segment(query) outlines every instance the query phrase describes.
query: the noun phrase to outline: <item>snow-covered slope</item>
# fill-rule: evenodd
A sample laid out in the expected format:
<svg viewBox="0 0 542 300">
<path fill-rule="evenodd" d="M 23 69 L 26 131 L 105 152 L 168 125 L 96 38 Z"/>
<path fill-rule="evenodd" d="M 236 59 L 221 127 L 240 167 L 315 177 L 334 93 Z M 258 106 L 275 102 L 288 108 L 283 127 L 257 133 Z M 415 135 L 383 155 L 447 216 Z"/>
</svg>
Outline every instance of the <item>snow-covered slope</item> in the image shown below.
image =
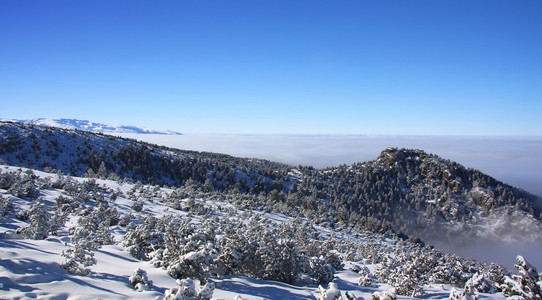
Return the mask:
<svg viewBox="0 0 542 300">
<path fill-rule="evenodd" d="M 419 150 L 387 149 L 374 161 L 320 170 L 304 166 L 293 167 L 263 160 L 238 158 L 226 155 L 178 150 L 97 133 L 15 123 L 0 122 L 0 164 L 12 165 L 0 170 L 0 259 L 0 282 L 6 298 L 21 298 L 37 296 L 67 298 L 70 294 L 60 294 L 49 284 L 77 280 L 82 286 L 98 286 L 97 291 L 84 291 L 91 298 L 138 298 L 128 293 L 109 294 L 131 286 L 125 282 L 136 266 L 165 268 L 173 278 L 191 278 L 213 282 L 221 299 L 231 298 L 238 294 L 257 299 L 290 298 L 310 298 L 318 293 L 329 296 L 339 289 L 356 297 L 370 297 L 372 292 L 395 288 L 399 295 L 417 295 L 438 291 L 432 298 L 448 297 L 449 285 L 464 289 L 470 277 L 481 293 L 491 292 L 491 286 L 504 290 L 506 269 L 460 258 L 423 244 L 427 241 L 421 233 L 437 232 L 439 237 L 454 236 L 469 242 L 483 238 L 511 238 L 516 241 L 537 239 L 540 234 L 540 212 L 534 196 L 504 184 L 481 173 Z M 159 284 L 149 296 L 164 294 L 169 284 Z M 335 283 L 330 290 L 317 290 L 317 283 L 325 284 L 331 280 Z M 146 269 L 151 281 L 166 282 L 161 277 Z M 93 270 L 89 277 L 64 272 L 85 273 L 88 266 Z M 127 269 L 105 270 L 117 263 Z M 63 254 L 59 262 L 65 266 L 59 271 L 58 255 Z M 96 278 L 97 271 L 98 281 L 87 282 L 85 278 Z M 121 262 L 135 260 L 133 265 L 125 265 Z M 512 286 L 519 278 L 507 280 Z M 72 263 L 75 253 L 82 256 Z M 19 169 L 15 166 L 41 170 Z M 510 257 L 523 253 L 515 251 Z M 27 283 L 35 283 L 39 290 Z M 52 255 L 37 259 L 42 254 Z"/>
<path fill-rule="evenodd" d="M 488 260 L 484 251 L 479 255 L 479 247 L 489 243 L 509 241 L 511 253 L 504 253 L 491 259 L 512 268 L 515 254 L 527 253 L 517 245 L 525 245 L 530 249 L 542 249 L 542 212 L 535 196 L 505 184 L 477 171 L 420 150 L 386 148 L 376 160 L 320 170 L 302 166 L 294 167 L 262 160 L 241 158 L 217 154 L 178 150 L 101 134 L 16 123 L 0 122 L 0 163 L 43 170 L 56 170 L 75 176 L 110 174 L 125 179 L 175 187 L 190 186 L 236 199 L 243 199 L 244 206 L 295 216 L 301 214 L 324 226 L 356 226 L 380 233 L 392 232 L 414 238 L 419 236 L 424 242 L 435 244 L 456 253 L 456 246 L 462 246 L 462 255 Z M 536 266 L 542 266 L 542 262 L 533 259 Z M 476 253 L 464 251 L 475 248 Z"/>
<path fill-rule="evenodd" d="M 346 228 L 329 229 L 317 226 L 308 219 L 242 208 L 242 201 L 215 197 L 190 188 L 172 189 L 112 180 L 80 178 L 0 165 L 0 216 L 0 299 L 160 299 L 179 284 L 171 276 L 185 278 L 183 274 L 205 274 L 205 280 L 216 287 L 211 299 L 328 299 L 334 293 L 346 299 L 369 299 L 374 296 L 399 293 L 407 293 L 432 299 L 448 299 L 454 283 L 462 291 L 466 280 L 478 272 L 488 272 L 477 282 L 471 281 L 472 293 L 480 295 L 481 299 L 505 299 L 487 285 L 487 292 L 477 291 L 490 282 L 489 275 L 502 274 L 502 269 L 485 266 L 406 241 L 362 231 L 353 232 Z M 77 233 L 97 221 L 97 229 L 85 238 L 104 244 L 91 251 L 96 262 L 88 266 L 92 272 L 86 276 L 69 273 L 65 265 L 70 255 L 63 254 L 81 244 Z M 143 286 L 141 292 L 136 291 L 130 282 L 130 278 L 138 268 L 144 270 L 153 285 Z M 295 285 L 261 278 L 277 276 L 294 276 Z M 113 239 L 105 242 L 95 232 L 109 233 Z M 41 232 L 46 234 L 43 239 L 31 239 Z M 268 266 L 260 270 L 253 267 L 263 263 Z M 326 290 L 328 280 L 332 280 L 331 288 Z M 412 299 L 398 294 L 397 299 Z M 329 278 L 318 285 L 317 279 Z M 45 221 L 39 219 L 43 215 L 50 216 Z M 200 280 L 193 278 L 196 285 L 200 285 Z M 252 261 L 252 255 L 260 259 Z"/>
<path fill-rule="evenodd" d="M 13 121 L 28 124 L 61 128 L 68 129 L 74 129 L 93 132 L 105 133 L 112 134 L 125 133 L 148 134 L 182 135 L 181 133 L 170 131 L 158 131 L 149 129 L 139 126 L 132 126 L 120 124 L 106 124 L 93 122 L 85 120 L 69 119 L 58 119 L 36 118 L 35 119 L 19 120 L 14 120 L 0 119 L 0 121 Z"/>
</svg>

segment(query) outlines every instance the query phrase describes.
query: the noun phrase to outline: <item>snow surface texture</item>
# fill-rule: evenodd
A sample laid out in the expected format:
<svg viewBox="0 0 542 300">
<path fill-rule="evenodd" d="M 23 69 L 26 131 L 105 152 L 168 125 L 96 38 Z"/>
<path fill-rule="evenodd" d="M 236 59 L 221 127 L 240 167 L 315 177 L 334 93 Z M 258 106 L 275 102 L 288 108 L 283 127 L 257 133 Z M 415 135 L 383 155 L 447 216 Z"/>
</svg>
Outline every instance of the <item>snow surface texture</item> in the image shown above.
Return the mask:
<svg viewBox="0 0 542 300">
<path fill-rule="evenodd" d="M 178 286 L 178 282 L 169 276 L 167 270 L 156 267 L 150 262 L 135 259 L 120 242 L 125 232 L 122 227 L 112 225 L 111 229 L 116 243 L 103 246 L 94 252 L 97 263 L 91 267 L 92 273 L 88 276 L 80 276 L 69 274 L 61 266 L 64 259 L 60 254 L 70 246 L 69 228 L 77 225 L 76 216 L 71 216 L 65 227 L 59 230 L 56 236 L 52 235 L 43 240 L 35 240 L 27 239 L 16 233 L 17 228 L 26 227 L 30 222 L 7 216 L 1 216 L 0 229 L 0 299 L 24 299 L 31 298 L 56 299 L 160 299 L 172 289 Z M 394 295 L 394 288 L 386 284 L 376 282 L 369 286 L 359 286 L 360 274 L 357 270 L 361 269 L 363 273 L 372 272 L 378 266 L 367 261 L 351 261 L 343 259 L 344 269 L 336 272 L 332 283 L 323 287 L 311 284 L 298 286 L 278 282 L 259 280 L 240 275 L 230 275 L 222 277 L 212 277 L 208 279 L 215 287 L 212 299 L 316 299 L 334 299 L 338 296 L 347 299 L 347 294 L 354 299 L 370 299 L 374 295 Z M 109 205 L 114 208 L 122 215 L 132 214 L 141 217 L 150 214 L 156 217 L 171 215 L 189 218 L 190 211 L 171 209 L 160 200 L 166 195 L 173 192 L 171 189 L 105 180 L 95 179 L 95 184 L 116 192 L 118 196 L 110 200 Z M 196 203 L 215 209 L 214 217 L 235 219 L 242 223 L 248 223 L 250 216 L 256 214 L 262 216 L 269 226 L 275 227 L 290 221 L 291 217 L 275 214 L 239 209 L 223 200 L 195 199 Z M 424 293 L 424 298 L 435 299 L 447 299 L 453 287 L 442 284 L 429 284 L 421 287 Z M 39 196 L 45 205 L 53 206 L 59 196 L 68 197 L 65 190 L 47 188 L 39 190 Z M 27 211 L 31 206 L 32 200 L 15 197 L 4 190 L 0 189 L 0 195 L 10 200 L 19 211 Z M 49 178 L 53 182 L 59 175 L 36 171 L 29 175 L 39 178 Z M 16 172 L 20 169 L 22 173 L 29 174 L 26 169 L 4 166 L 0 166 L 0 172 Z M 139 211 L 134 211 L 132 197 L 143 199 L 143 208 Z M 482 299 L 504 299 L 503 294 L 480 294 Z M 325 228 L 318 228 L 317 235 L 328 236 L 337 234 Z M 150 282 L 143 287 L 134 289 L 133 281 Z M 195 226 L 203 222 L 203 216 L 192 216 Z M 389 239 L 379 238 L 383 246 L 393 246 Z M 84 178 L 72 178 L 79 183 L 90 182 Z M 352 236 L 338 236 L 334 238 L 357 240 Z M 85 205 L 94 205 L 92 200 L 86 200 Z M 409 297 L 397 296 L 398 299 L 409 299 Z M 188 199 L 183 199 L 183 205 L 187 205 Z M 195 253 L 185 257 L 196 258 Z M 142 279 L 134 280 L 138 275 Z M 360 239 L 371 238 L 367 236 Z"/>
<path fill-rule="evenodd" d="M 0 121 L 10 121 L 28 124 L 61 128 L 66 129 L 74 129 L 99 133 L 118 134 L 122 133 L 139 134 L 177 135 L 181 135 L 181 133 L 170 131 L 158 131 L 149 129 L 139 126 L 133 126 L 118 124 L 109 124 L 97 123 L 85 120 L 67 119 L 57 119 L 35 118 L 36 119 L 20 120 L 16 120 L 0 119 Z"/>
</svg>

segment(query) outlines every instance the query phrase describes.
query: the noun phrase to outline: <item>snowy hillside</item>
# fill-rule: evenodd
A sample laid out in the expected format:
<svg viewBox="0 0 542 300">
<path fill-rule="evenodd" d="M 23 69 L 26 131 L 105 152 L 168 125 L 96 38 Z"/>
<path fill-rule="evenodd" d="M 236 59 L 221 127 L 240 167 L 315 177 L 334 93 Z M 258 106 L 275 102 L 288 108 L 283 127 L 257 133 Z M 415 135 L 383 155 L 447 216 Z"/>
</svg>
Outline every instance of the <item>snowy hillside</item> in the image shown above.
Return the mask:
<svg viewBox="0 0 542 300">
<path fill-rule="evenodd" d="M 502 267 L 466 260 L 408 240 L 376 234 L 360 229 L 337 228 L 333 229 L 321 227 L 309 219 L 244 208 L 242 202 L 189 187 L 172 189 L 126 181 L 75 177 L 5 166 L 0 166 L 0 285 L 0 298 L 18 299 L 29 298 L 66 299 L 162 299 L 218 299 L 349 299 L 408 299 L 404 295 L 435 299 L 447 299 L 450 294 L 460 298 L 464 295 L 477 296 L 486 299 L 505 299 L 504 295 L 525 295 L 532 286 L 518 284 L 522 280 L 532 280 L 535 272 L 519 258 L 520 274 L 510 278 Z"/>
<path fill-rule="evenodd" d="M 35 118 L 36 119 L 20 120 L 14 120 L 0 119 L 0 121 L 11 121 L 34 125 L 46 126 L 67 129 L 74 129 L 92 132 L 113 134 L 124 133 L 149 134 L 181 135 L 181 133 L 170 131 L 157 131 L 138 126 L 133 126 L 118 124 L 103 124 L 84 120 L 68 119 L 57 119 Z"/>
<path fill-rule="evenodd" d="M 14 123 L 0 123 L 0 159 L 11 165 L 46 170 L 53 169 L 75 176 L 109 173 L 117 176 L 147 183 L 175 186 L 194 185 L 220 194 L 229 193 L 245 199 L 245 205 L 292 215 L 301 213 L 325 226 L 334 226 L 338 224 L 355 225 L 380 233 L 392 232 L 420 238 L 427 242 L 435 243 L 443 239 L 466 243 L 476 240 L 523 242 L 542 242 L 542 231 L 540 198 L 498 181 L 478 171 L 418 150 L 400 149 L 385 149 L 376 160 L 324 169 L 300 166 L 295 167 L 258 159 L 248 159 L 219 154 L 178 150 L 106 135 Z"/>
<path fill-rule="evenodd" d="M 513 260 L 509 259 L 519 253 L 532 253 L 542 248 L 542 232 L 540 199 L 533 195 L 498 181 L 478 171 L 418 150 L 400 149 L 385 149 L 376 160 L 324 169 L 300 166 L 295 167 L 259 159 L 247 159 L 212 153 L 179 150 L 101 134 L 25 124 L 0 122 L 0 160 L 10 165 L 50 171 L 55 170 L 74 176 L 102 176 L 106 174 L 115 177 L 148 183 L 178 187 L 191 186 L 220 195 L 229 194 L 234 199 L 243 199 L 244 206 L 295 216 L 301 214 L 326 227 L 347 226 L 358 226 L 374 232 L 399 234 L 408 237 L 417 238 L 455 252 L 456 246 L 483 246 L 489 243 L 497 245 L 507 241 L 511 250 L 491 259 L 512 268 Z M 542 260 L 534 258 L 534 264 L 542 267 Z M 489 259 L 481 252 L 478 259 Z M 463 250 L 465 256 L 477 255 Z M 522 245 L 527 245 L 529 252 L 525 252 Z"/>
<path fill-rule="evenodd" d="M 365 298 L 397 295 L 447 299 L 455 286 L 454 297 L 479 294 L 491 298 L 516 295 L 537 295 L 538 273 L 518 256 L 519 275 L 508 277 L 508 271 L 501 266 L 458 257 L 430 246 L 435 241 L 459 241 L 468 244 L 478 241 L 538 241 L 542 239 L 541 210 L 538 197 L 505 184 L 477 171 L 420 150 L 388 148 L 372 161 L 323 169 L 306 166 L 295 167 L 264 160 L 241 158 L 220 154 L 179 150 L 97 133 L 9 122 L 0 122 L 0 224 L 0 298 L 25 298 L 41 296 L 45 298 L 145 298 L 175 294 L 197 299 L 207 299 L 213 290 L 216 299 L 232 299 L 238 295 L 246 299 L 310 298 L 331 299 L 341 290 L 343 297 Z"/>
</svg>

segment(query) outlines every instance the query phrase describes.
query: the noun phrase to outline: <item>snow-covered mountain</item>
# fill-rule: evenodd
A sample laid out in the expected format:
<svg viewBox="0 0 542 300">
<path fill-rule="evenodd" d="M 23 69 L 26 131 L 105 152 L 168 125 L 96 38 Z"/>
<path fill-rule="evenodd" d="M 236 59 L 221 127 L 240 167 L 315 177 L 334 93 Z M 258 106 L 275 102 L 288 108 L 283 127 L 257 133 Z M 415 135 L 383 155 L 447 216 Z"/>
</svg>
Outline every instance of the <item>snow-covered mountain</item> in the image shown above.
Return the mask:
<svg viewBox="0 0 542 300">
<path fill-rule="evenodd" d="M 224 155 L 167 148 L 132 140 L 80 131 L 13 123 L 0 122 L 0 159 L 9 164 L 43 170 L 54 169 L 73 176 L 83 176 L 88 173 L 106 173 L 146 183 L 174 186 L 195 185 L 206 191 L 237 194 L 252 206 L 266 207 L 282 213 L 311 215 L 322 223 L 343 223 L 349 226 L 359 225 L 376 232 L 396 232 L 420 238 L 426 242 L 436 243 L 443 240 L 455 243 L 484 239 L 542 243 L 542 208 L 538 197 L 498 181 L 478 171 L 418 150 L 400 149 L 385 149 L 377 160 L 317 170 L 311 167 L 295 167 L 263 160 L 245 159 Z"/>
<path fill-rule="evenodd" d="M 0 121 L 0 174 L 0 298 L 152 298 L 165 294 L 168 299 L 207 299 L 214 283 L 216 299 L 232 299 L 236 294 L 249 299 L 335 299 L 338 293 L 349 299 L 393 299 L 395 294 L 379 295 L 394 290 L 398 295 L 423 297 L 459 299 L 479 293 L 482 298 L 501 299 L 505 296 L 542 295 L 536 284 L 539 275 L 522 257 L 518 257 L 519 275 L 507 277 L 505 268 L 453 256 L 426 244 L 441 240 L 470 243 L 484 239 L 489 241 L 538 242 L 542 240 L 542 211 L 538 197 L 498 181 L 482 173 L 420 150 L 387 148 L 373 161 L 322 169 L 300 166 L 295 167 L 259 159 L 249 159 L 220 154 L 180 150 L 92 132 Z M 332 281 L 328 290 L 316 286 Z M 515 248 L 512 256 L 524 253 Z M 450 291 L 452 285 L 461 290 Z"/>
<path fill-rule="evenodd" d="M 73 129 L 93 132 L 110 134 L 125 133 L 148 134 L 182 135 L 181 133 L 173 131 L 161 131 L 153 130 L 139 126 L 135 126 L 119 124 L 104 124 L 85 120 L 69 119 L 58 119 L 36 118 L 35 119 L 19 120 L 14 120 L 0 119 L 0 121 L 12 121 L 27 124 L 62 128 L 67 129 Z"/>
</svg>

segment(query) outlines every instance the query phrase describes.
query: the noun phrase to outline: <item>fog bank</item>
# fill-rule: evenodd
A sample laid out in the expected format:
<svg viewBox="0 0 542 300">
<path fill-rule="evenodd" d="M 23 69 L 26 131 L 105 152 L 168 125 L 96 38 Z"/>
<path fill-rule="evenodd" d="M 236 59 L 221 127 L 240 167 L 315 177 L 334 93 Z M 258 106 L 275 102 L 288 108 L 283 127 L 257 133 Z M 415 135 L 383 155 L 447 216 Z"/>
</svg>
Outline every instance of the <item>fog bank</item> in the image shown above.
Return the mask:
<svg viewBox="0 0 542 300">
<path fill-rule="evenodd" d="M 540 272 L 542 269 L 542 258 L 539 253 L 542 253 L 542 244 L 535 242 L 526 242 L 520 243 L 516 242 L 496 241 L 476 241 L 472 240 L 467 246 L 462 243 L 455 244 L 449 242 L 435 241 L 434 246 L 439 249 L 454 253 L 459 256 L 467 258 L 474 258 L 483 262 L 496 262 L 511 270 L 515 270 L 513 265 L 516 264 L 516 256 L 521 255 L 525 257 L 527 261 L 537 268 Z"/>
</svg>

